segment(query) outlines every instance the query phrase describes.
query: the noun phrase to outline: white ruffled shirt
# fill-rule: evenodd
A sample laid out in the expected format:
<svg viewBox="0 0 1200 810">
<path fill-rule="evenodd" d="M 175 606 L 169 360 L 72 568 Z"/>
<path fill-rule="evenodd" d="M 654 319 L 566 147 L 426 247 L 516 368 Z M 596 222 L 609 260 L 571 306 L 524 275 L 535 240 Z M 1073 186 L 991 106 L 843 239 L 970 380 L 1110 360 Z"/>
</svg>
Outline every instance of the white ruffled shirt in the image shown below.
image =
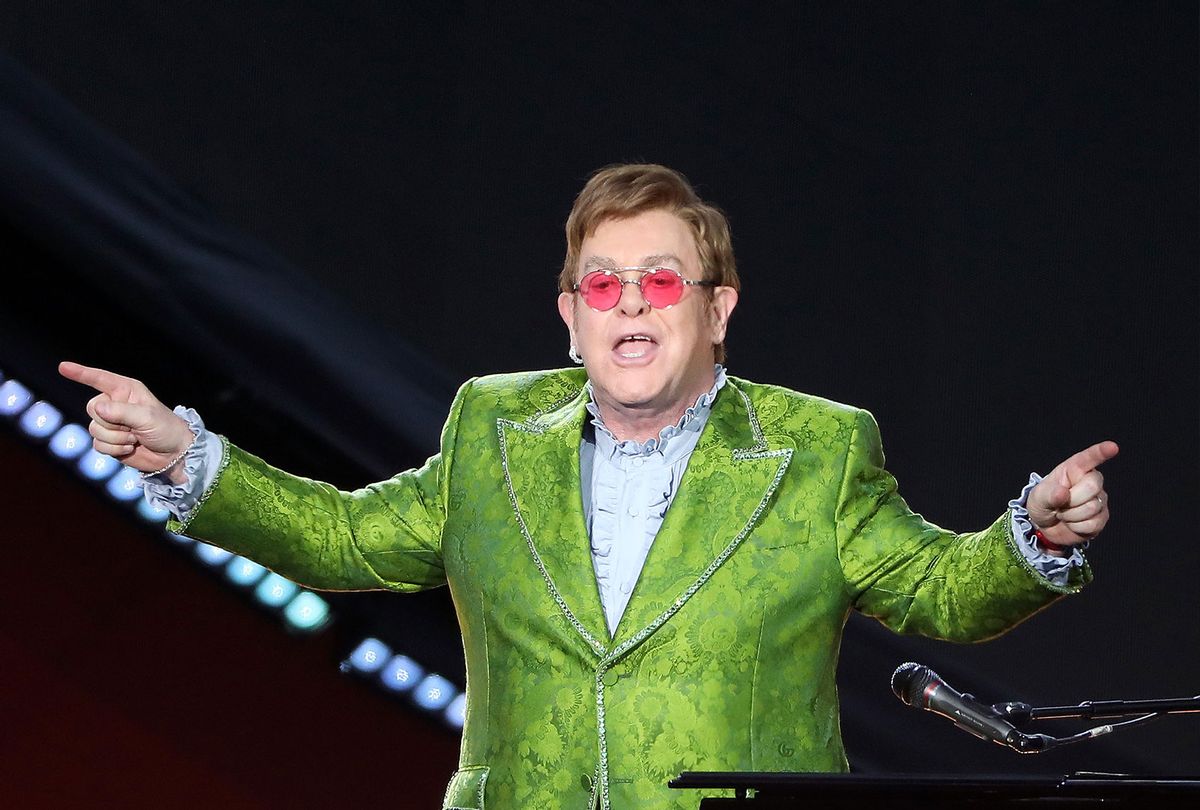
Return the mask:
<svg viewBox="0 0 1200 810">
<path fill-rule="evenodd" d="M 590 399 L 587 408 L 593 418 L 581 441 L 580 457 L 583 505 L 589 535 L 594 570 L 610 636 L 614 634 L 638 579 L 651 546 L 666 515 L 709 414 L 713 400 L 726 381 L 725 369 L 719 364 L 715 366 L 715 384 L 688 409 L 676 424 L 665 426 L 656 437 L 643 442 L 618 440 L 604 424 L 589 381 L 587 389 Z"/>
</svg>

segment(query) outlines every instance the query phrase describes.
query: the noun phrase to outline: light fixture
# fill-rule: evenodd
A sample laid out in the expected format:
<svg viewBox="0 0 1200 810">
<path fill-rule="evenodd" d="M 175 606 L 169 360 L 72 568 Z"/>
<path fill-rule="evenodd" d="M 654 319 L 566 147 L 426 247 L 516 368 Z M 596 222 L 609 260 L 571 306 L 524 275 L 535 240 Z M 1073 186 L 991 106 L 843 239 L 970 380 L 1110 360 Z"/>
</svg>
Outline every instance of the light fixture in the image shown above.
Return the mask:
<svg viewBox="0 0 1200 810">
<path fill-rule="evenodd" d="M 142 481 L 137 470 L 122 465 L 120 470 L 108 480 L 105 488 L 109 495 L 118 501 L 129 503 L 140 499 L 144 500 L 143 495 Z"/>
<path fill-rule="evenodd" d="M 284 608 L 284 618 L 294 629 L 309 632 L 320 628 L 329 620 L 329 604 L 318 595 L 310 591 L 302 591 Z"/>
<path fill-rule="evenodd" d="M 77 468 L 84 477 L 94 481 L 103 481 L 114 475 L 122 465 L 111 457 L 100 453 L 94 449 L 89 449 L 80 457 Z"/>
<path fill-rule="evenodd" d="M 457 688 L 442 676 L 435 674 L 430 674 L 420 681 L 413 690 L 412 698 L 418 705 L 427 710 L 439 712 L 445 709 L 458 694 Z"/>
<path fill-rule="evenodd" d="M 225 569 L 226 577 L 235 584 L 240 586 L 247 587 L 254 585 L 267 574 L 267 570 L 263 566 L 247 558 L 240 556 L 235 556 L 228 564 Z"/>
<path fill-rule="evenodd" d="M 373 637 L 367 637 L 354 649 L 342 664 L 342 671 L 353 671 L 363 674 L 370 674 L 378 672 L 392 657 L 392 653 L 389 647 L 381 641 Z"/>
<path fill-rule="evenodd" d="M 225 564 L 233 555 L 231 552 L 213 545 L 203 542 L 198 541 L 195 546 L 194 550 L 197 557 L 207 565 L 215 567 Z"/>
<path fill-rule="evenodd" d="M 165 523 L 170 516 L 168 510 L 151 504 L 147 498 L 143 497 L 137 502 L 137 512 L 142 518 L 151 523 L 160 524 Z"/>
<path fill-rule="evenodd" d="M 33 398 L 30 390 L 12 378 L 0 384 L 0 416 L 12 417 L 22 412 L 31 403 Z"/>
<path fill-rule="evenodd" d="M 63 419 L 60 411 L 44 401 L 39 401 L 27 409 L 20 417 L 19 426 L 26 435 L 36 439 L 44 439 L 52 435 L 61 426 Z"/>
<path fill-rule="evenodd" d="M 457 729 L 462 729 L 465 724 L 466 700 L 466 693 L 464 692 L 455 697 L 447 707 L 443 714 L 444 718 L 448 724 Z"/>
<path fill-rule="evenodd" d="M 408 692 L 423 679 L 424 673 L 423 668 L 407 656 L 396 655 L 380 670 L 379 677 L 380 683 L 386 688 L 395 692 Z"/>
<path fill-rule="evenodd" d="M 77 458 L 91 448 L 92 438 L 81 425 L 70 423 L 61 427 L 50 440 L 48 448 L 53 455 L 64 460 L 71 460 Z"/>
<path fill-rule="evenodd" d="M 255 589 L 255 595 L 260 602 L 269 607 L 279 608 L 291 601 L 299 590 L 296 584 L 275 573 L 269 573 L 259 584 Z"/>
</svg>

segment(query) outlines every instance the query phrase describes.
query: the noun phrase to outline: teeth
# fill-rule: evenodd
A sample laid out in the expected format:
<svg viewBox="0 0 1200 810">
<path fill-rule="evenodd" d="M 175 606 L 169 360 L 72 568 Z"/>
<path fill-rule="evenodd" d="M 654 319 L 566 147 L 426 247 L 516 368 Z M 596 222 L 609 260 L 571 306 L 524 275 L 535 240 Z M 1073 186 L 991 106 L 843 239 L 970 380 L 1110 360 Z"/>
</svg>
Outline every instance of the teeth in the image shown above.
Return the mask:
<svg viewBox="0 0 1200 810">
<path fill-rule="evenodd" d="M 654 343 L 654 340 L 648 336 L 643 334 L 635 334 L 622 337 L 617 343 L 617 347 L 629 342 L 641 342 Z M 646 354 L 646 350 L 640 348 L 639 350 L 620 352 L 621 356 L 630 359 L 641 357 Z"/>
</svg>

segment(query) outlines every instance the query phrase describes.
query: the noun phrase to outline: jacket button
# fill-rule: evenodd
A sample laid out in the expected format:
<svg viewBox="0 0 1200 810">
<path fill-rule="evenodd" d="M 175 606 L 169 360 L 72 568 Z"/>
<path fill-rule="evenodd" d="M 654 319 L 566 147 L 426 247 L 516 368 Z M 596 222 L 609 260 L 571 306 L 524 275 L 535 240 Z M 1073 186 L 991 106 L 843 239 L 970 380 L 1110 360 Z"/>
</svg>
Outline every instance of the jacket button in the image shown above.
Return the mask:
<svg viewBox="0 0 1200 810">
<path fill-rule="evenodd" d="M 615 670 L 609 669 L 604 674 L 602 680 L 605 686 L 614 686 L 619 680 L 620 676 Z"/>
<path fill-rule="evenodd" d="M 592 778 L 589 774 L 585 773 L 581 775 L 580 782 L 581 787 L 586 791 L 591 791 L 592 787 Z"/>
</svg>

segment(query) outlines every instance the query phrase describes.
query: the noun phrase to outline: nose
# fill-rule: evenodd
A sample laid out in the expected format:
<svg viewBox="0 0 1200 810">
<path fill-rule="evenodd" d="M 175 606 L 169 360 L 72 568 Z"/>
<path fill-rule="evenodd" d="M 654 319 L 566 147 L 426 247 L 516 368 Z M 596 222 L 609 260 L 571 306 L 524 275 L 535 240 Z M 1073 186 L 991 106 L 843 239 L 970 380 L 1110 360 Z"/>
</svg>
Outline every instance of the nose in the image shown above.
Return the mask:
<svg viewBox="0 0 1200 810">
<path fill-rule="evenodd" d="M 625 315 L 633 317 L 643 314 L 649 310 L 650 306 L 646 301 L 642 293 L 639 278 L 635 280 L 622 280 L 622 291 L 617 307 Z"/>
</svg>

